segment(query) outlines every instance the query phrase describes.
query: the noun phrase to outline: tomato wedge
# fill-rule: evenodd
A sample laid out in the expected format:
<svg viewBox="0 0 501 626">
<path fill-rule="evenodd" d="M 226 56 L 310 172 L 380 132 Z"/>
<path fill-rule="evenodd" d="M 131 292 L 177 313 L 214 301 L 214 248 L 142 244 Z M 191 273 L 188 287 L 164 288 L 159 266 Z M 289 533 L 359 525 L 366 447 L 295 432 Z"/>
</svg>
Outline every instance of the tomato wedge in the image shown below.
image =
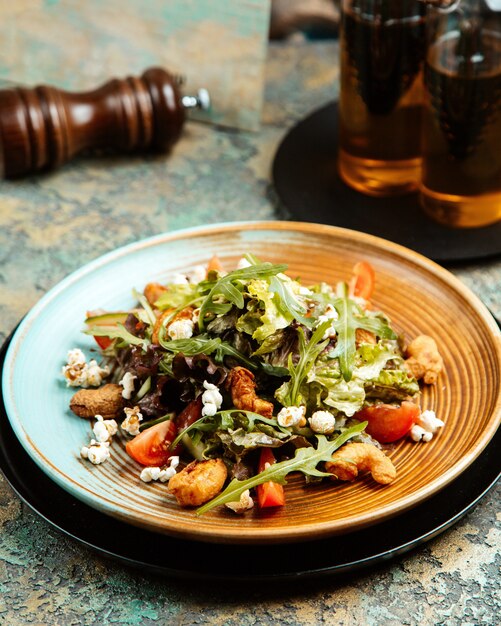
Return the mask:
<svg viewBox="0 0 501 626">
<path fill-rule="evenodd" d="M 104 350 L 109 347 L 112 343 L 112 339 L 108 337 L 100 336 L 94 336 L 94 338 L 99 347 L 103 350 Z"/>
<path fill-rule="evenodd" d="M 417 420 L 420 414 L 420 409 L 418 405 L 408 401 L 404 401 L 400 406 L 396 406 L 384 404 L 367 407 L 355 414 L 353 417 L 359 420 L 369 422 L 365 431 L 381 443 L 389 443 L 394 442 L 401 438 L 408 433 Z"/>
<path fill-rule="evenodd" d="M 169 450 L 170 445 L 177 435 L 177 428 L 175 424 L 172 420 L 167 420 L 145 430 L 136 436 L 126 444 L 126 451 L 132 458 L 142 465 L 152 467 L 158 467 L 166 464 L 170 457 L 174 455 L 174 451 Z"/>
<path fill-rule="evenodd" d="M 371 264 L 365 261 L 355 263 L 353 270 L 354 276 L 350 282 L 349 289 L 351 296 L 360 297 L 366 300 L 370 299 L 373 293 L 375 284 L 375 272 Z"/>
<path fill-rule="evenodd" d="M 218 256 L 217 255 L 213 255 L 209 261 L 207 267 L 207 275 L 212 271 L 223 272 L 224 270 L 223 266 Z"/>
<path fill-rule="evenodd" d="M 202 411 L 203 405 L 201 395 L 199 397 L 189 403 L 179 414 L 176 421 L 179 433 L 190 426 L 195 422 L 202 417 Z"/>
<path fill-rule="evenodd" d="M 283 486 L 274 482 L 270 481 L 257 486 L 256 489 L 259 507 L 262 508 L 282 506 L 285 504 L 285 496 Z M 270 448 L 263 448 L 261 452 L 258 469 L 259 472 L 264 471 L 268 465 L 275 464 L 276 460 L 272 451 Z"/>
</svg>

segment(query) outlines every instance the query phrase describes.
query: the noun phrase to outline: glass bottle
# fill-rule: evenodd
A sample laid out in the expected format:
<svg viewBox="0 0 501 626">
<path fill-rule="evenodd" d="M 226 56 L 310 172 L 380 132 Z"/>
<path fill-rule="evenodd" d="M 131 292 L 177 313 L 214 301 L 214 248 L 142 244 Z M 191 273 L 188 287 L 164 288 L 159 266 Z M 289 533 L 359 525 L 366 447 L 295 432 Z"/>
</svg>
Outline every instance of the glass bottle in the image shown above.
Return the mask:
<svg viewBox="0 0 501 626">
<path fill-rule="evenodd" d="M 376 196 L 396 195 L 417 190 L 421 174 L 420 129 L 422 106 L 422 71 L 426 45 L 425 26 L 426 5 L 416 0 L 343 0 L 340 39 L 341 73 L 339 107 L 340 122 L 339 173 L 345 182 L 359 191 Z"/>
<path fill-rule="evenodd" d="M 446 6 L 428 7 L 428 45 L 425 68 L 425 104 L 423 118 L 423 170 L 421 190 L 421 202 L 425 211 L 437 221 L 453 227 L 475 227 L 491 224 L 501 219 L 501 0 L 460 0 Z"/>
</svg>

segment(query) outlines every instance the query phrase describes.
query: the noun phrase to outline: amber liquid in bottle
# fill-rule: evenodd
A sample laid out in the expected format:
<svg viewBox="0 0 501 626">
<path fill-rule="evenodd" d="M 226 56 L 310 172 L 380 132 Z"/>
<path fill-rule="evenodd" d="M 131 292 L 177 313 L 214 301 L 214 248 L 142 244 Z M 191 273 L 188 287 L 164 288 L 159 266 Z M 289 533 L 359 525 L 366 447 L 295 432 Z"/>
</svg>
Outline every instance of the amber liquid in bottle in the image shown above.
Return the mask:
<svg viewBox="0 0 501 626">
<path fill-rule="evenodd" d="M 421 190 L 421 202 L 426 212 L 439 222 L 455 227 L 473 227 L 491 224 L 501 219 L 501 37 L 496 33 L 483 32 L 477 42 L 469 42 L 464 33 L 454 32 L 437 41 L 429 50 L 425 72 L 426 94 L 423 135 L 423 180 Z M 473 52 L 466 49 L 471 45 L 476 45 Z"/>
<path fill-rule="evenodd" d="M 397 195 L 418 189 L 421 171 L 420 132 L 423 94 L 422 81 L 422 69 L 425 52 L 425 7 L 419 3 L 399 2 L 401 16 L 385 21 L 365 16 L 362 9 L 344 11 L 341 35 L 340 143 L 338 172 L 350 186 L 369 195 L 380 196 Z M 412 14 L 407 8 L 411 4 Z"/>
</svg>

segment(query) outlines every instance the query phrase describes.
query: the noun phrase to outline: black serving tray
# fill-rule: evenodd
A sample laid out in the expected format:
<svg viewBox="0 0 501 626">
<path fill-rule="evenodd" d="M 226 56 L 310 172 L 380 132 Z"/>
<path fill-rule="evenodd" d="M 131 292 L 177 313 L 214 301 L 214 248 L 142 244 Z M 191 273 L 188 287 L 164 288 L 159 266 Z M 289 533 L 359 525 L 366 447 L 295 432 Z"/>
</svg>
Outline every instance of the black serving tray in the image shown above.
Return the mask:
<svg viewBox="0 0 501 626">
<path fill-rule="evenodd" d="M 449 262 L 485 258 L 501 254 L 501 222 L 487 227 L 468 229 L 451 229 L 430 220 L 421 210 L 417 194 L 388 198 L 378 198 L 367 196 L 352 189 L 341 180 L 337 172 L 338 118 L 338 102 L 331 102 L 303 119 L 286 134 L 275 155 L 272 172 L 274 187 L 279 200 L 291 217 L 303 221 L 329 224 L 369 233 L 406 246 L 438 262 Z"/>
<path fill-rule="evenodd" d="M 293 549 L 290 544 L 267 545 L 263 547 L 204 543 L 173 538 L 129 525 L 89 507 L 56 485 L 38 467 L 24 450 L 13 432 L 0 394 L 0 469 L 16 493 L 31 509 L 64 534 L 89 547 L 101 555 L 145 571 L 183 579 L 237 582 L 290 581 L 310 578 L 343 575 L 379 564 L 414 549 L 451 527 L 478 503 L 494 486 L 501 472 L 501 428 L 496 434 L 480 457 L 452 483 L 423 503 L 401 515 L 363 530 L 335 537 L 299 544 Z M 0 372 L 3 368 L 10 337 L 0 350 Z"/>
</svg>

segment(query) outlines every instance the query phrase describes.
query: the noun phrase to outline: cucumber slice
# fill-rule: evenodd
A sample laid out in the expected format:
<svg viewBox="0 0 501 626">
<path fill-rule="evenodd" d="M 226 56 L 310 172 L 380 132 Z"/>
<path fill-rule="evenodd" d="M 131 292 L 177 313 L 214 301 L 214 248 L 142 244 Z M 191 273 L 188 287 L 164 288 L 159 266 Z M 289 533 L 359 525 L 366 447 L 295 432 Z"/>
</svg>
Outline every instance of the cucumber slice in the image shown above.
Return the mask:
<svg viewBox="0 0 501 626">
<path fill-rule="evenodd" d="M 88 317 L 85 321 L 86 324 L 92 326 L 110 326 L 115 325 L 119 323 L 125 323 L 126 319 L 129 314 L 128 312 L 109 312 L 104 314 Z"/>
</svg>

